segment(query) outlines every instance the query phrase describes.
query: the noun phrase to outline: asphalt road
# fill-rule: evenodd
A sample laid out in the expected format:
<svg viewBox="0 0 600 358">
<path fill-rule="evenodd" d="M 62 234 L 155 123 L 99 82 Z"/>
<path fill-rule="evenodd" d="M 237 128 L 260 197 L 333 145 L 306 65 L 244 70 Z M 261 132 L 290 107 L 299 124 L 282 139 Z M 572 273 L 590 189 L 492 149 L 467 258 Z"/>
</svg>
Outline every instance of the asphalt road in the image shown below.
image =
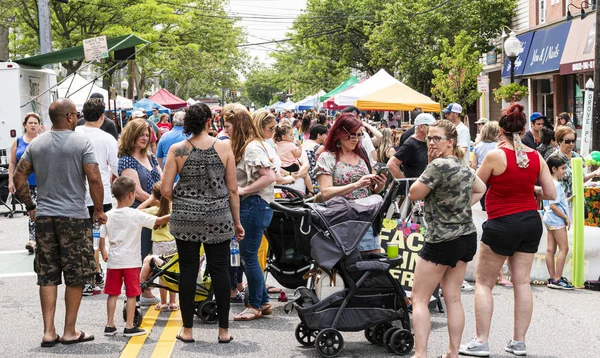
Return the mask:
<svg viewBox="0 0 600 358">
<path fill-rule="evenodd" d="M 294 337 L 294 330 L 299 320 L 295 312 L 289 315 L 283 313 L 283 304 L 273 300 L 275 311 L 272 316 L 249 322 L 231 322 L 230 327 L 234 340 L 231 344 L 217 344 L 217 325 L 207 325 L 196 319 L 194 334 L 197 343 L 185 345 L 174 340 L 181 324 L 177 313 L 149 311 L 143 323 L 152 326 L 148 337 L 128 339 L 119 334 L 113 337 L 102 336 L 106 319 L 105 294 L 83 298 L 79 314 L 78 328 L 96 336 L 95 341 L 71 346 L 58 345 L 52 348 L 41 348 L 42 322 L 36 279 L 32 272 L 32 258 L 24 249 L 27 233 L 26 217 L 19 216 L 11 219 L 0 216 L 0 307 L 1 313 L 0 336 L 0 357 L 47 357 L 70 356 L 118 357 L 223 357 L 227 356 L 246 357 L 319 357 L 314 348 L 303 348 Z M 530 357 L 600 357 L 600 292 L 581 290 L 569 292 L 551 290 L 543 286 L 534 286 L 534 313 L 527 340 L 527 348 Z M 512 357 L 502 349 L 512 333 L 512 289 L 498 286 L 494 289 L 495 310 L 490 341 L 491 357 Z M 338 357 L 362 357 L 393 356 L 383 348 L 372 345 L 365 340 L 362 332 L 342 333 L 346 344 Z M 444 353 L 447 342 L 446 315 L 432 310 L 432 329 L 429 342 L 429 357 L 436 357 Z M 463 294 L 466 322 L 463 341 L 469 341 L 475 334 L 473 292 Z M 61 334 L 64 317 L 64 286 L 59 288 L 59 297 L 56 316 L 57 331 Z M 121 316 L 122 301 L 117 306 L 117 328 L 122 329 L 124 325 Z M 239 306 L 232 306 L 231 318 L 243 308 Z M 293 296 L 293 291 L 287 289 L 288 296 Z M 153 324 L 152 316 L 158 316 Z"/>
</svg>

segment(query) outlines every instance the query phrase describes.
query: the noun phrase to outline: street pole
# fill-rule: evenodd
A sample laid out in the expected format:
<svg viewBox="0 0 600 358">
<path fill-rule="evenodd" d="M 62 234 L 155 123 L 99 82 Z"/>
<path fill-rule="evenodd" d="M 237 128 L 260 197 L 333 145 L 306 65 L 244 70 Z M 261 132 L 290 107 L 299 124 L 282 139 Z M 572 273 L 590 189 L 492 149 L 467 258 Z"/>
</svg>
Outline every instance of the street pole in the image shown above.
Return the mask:
<svg viewBox="0 0 600 358">
<path fill-rule="evenodd" d="M 594 87 L 593 116 L 592 131 L 592 151 L 600 151 L 600 31 L 596 31 L 595 38 L 595 52 L 594 75 L 594 83 L 596 84 Z M 600 24 L 600 10 L 596 8 L 596 24 Z"/>
<path fill-rule="evenodd" d="M 509 58 L 511 67 L 510 74 L 510 82 L 511 84 L 514 83 L 514 70 L 516 57 L 512 56 L 510 57 Z"/>
<path fill-rule="evenodd" d="M 44 54 L 52 51 L 51 29 L 50 24 L 50 17 L 49 0 L 38 0 L 38 9 L 39 17 L 38 15 L 39 25 L 40 47 L 41 53 Z"/>
</svg>

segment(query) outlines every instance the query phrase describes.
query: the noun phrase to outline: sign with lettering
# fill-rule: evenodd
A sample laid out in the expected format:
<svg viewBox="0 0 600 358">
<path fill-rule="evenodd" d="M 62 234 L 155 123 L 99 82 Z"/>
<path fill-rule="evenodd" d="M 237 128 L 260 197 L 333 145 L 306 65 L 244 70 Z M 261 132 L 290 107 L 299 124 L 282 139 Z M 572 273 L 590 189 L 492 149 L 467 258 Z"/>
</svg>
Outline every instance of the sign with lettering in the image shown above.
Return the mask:
<svg viewBox="0 0 600 358">
<path fill-rule="evenodd" d="M 85 60 L 88 62 L 95 61 L 93 60 L 108 58 L 108 48 L 107 43 L 106 36 L 102 36 L 83 40 L 83 44 Z"/>
<path fill-rule="evenodd" d="M 534 36 L 534 32 L 530 32 L 517 36 L 517 38 L 521 43 L 521 51 L 518 55 L 515 61 L 515 76 L 519 76 L 522 75 L 525 68 L 525 63 L 527 59 L 530 50 L 530 46 L 532 42 Z M 507 57 L 502 70 L 502 77 L 510 77 L 510 61 Z"/>
<path fill-rule="evenodd" d="M 585 157 L 590 153 L 591 147 L 592 135 L 591 131 L 592 127 L 593 109 L 594 82 L 590 78 L 586 84 L 586 88 L 584 94 L 584 109 L 582 121 L 581 146 L 580 154 Z"/>
<path fill-rule="evenodd" d="M 535 32 L 523 73 L 525 75 L 550 72 L 559 70 L 561 57 L 563 52 L 571 24 L 571 22 L 567 22 L 545 29 L 539 30 Z"/>
<path fill-rule="evenodd" d="M 489 77 L 486 75 L 481 75 L 483 76 L 478 76 L 477 80 L 478 88 L 478 92 L 483 93 L 485 93 L 489 91 Z"/>
<path fill-rule="evenodd" d="M 398 244 L 399 257 L 403 258 L 402 265 L 397 269 L 389 270 L 394 278 L 398 279 L 405 290 L 410 291 L 412 290 L 415 267 L 418 255 L 425 243 L 425 228 L 419 224 L 413 223 L 407 223 L 393 219 L 384 219 L 383 226 L 379 235 L 382 248 L 387 252 L 387 244 Z"/>
</svg>

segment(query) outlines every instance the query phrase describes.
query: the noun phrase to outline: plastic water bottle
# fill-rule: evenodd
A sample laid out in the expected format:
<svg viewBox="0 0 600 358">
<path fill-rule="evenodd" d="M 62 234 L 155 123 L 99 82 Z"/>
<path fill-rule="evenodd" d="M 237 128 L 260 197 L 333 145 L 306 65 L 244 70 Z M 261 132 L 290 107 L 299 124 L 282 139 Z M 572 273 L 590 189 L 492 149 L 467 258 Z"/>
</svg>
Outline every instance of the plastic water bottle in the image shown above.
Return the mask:
<svg viewBox="0 0 600 358">
<path fill-rule="evenodd" d="M 96 221 L 93 226 L 92 230 L 93 242 L 93 248 L 94 250 L 98 250 L 99 249 L 100 239 L 100 230 L 99 226 L 98 221 Z"/>
<path fill-rule="evenodd" d="M 232 267 L 239 267 L 240 265 L 240 257 L 239 244 L 235 239 L 233 237 L 230 246 L 230 263 Z"/>
</svg>

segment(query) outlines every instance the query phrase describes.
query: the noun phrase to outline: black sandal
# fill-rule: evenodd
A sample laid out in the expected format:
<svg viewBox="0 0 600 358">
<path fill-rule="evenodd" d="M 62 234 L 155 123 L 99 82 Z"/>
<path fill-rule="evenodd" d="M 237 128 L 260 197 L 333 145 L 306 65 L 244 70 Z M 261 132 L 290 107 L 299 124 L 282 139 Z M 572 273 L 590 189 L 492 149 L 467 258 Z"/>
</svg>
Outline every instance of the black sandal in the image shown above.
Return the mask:
<svg viewBox="0 0 600 358">
<path fill-rule="evenodd" d="M 234 338 L 234 337 L 230 335 L 230 338 L 227 340 L 222 340 L 219 336 L 218 339 L 218 343 L 221 343 L 226 344 L 231 342 Z"/>
</svg>

